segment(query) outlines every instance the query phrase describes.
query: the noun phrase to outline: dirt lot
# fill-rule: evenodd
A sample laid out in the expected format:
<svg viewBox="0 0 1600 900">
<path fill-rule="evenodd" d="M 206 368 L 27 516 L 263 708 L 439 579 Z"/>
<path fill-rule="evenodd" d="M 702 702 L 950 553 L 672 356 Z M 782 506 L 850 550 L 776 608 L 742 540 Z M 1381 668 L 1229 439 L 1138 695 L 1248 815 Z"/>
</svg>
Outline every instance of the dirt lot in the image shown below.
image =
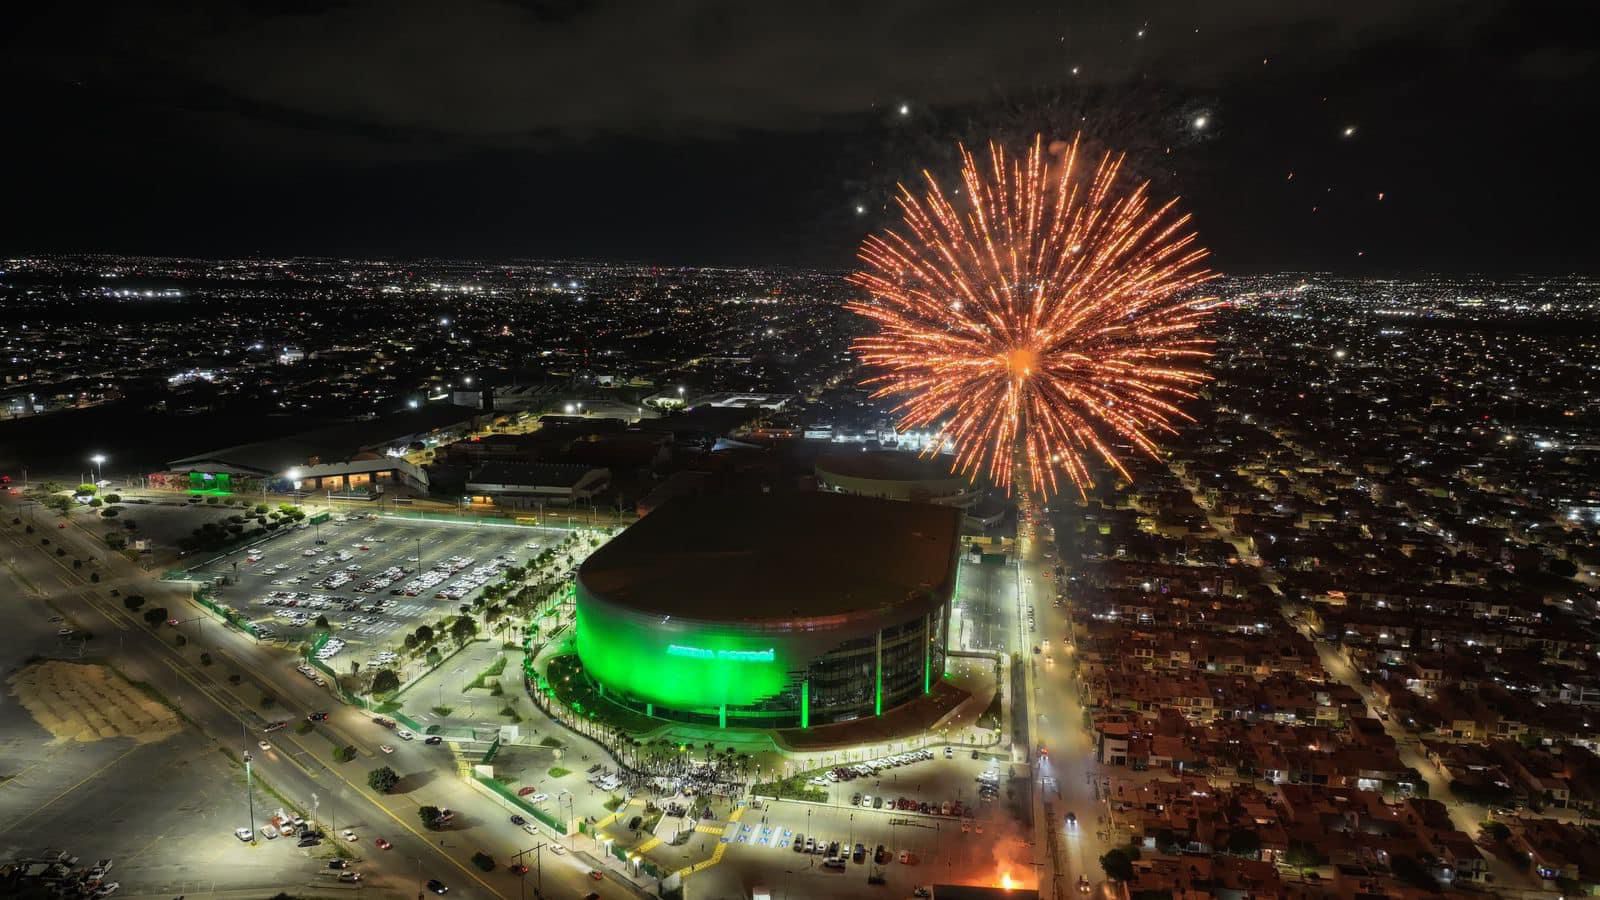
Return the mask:
<svg viewBox="0 0 1600 900">
<path fill-rule="evenodd" d="M 89 742 L 118 737 L 131 737 L 141 744 L 158 741 L 177 733 L 182 724 L 173 712 L 107 667 L 53 660 L 26 667 L 13 676 L 9 682 L 21 705 L 58 740 Z"/>
</svg>

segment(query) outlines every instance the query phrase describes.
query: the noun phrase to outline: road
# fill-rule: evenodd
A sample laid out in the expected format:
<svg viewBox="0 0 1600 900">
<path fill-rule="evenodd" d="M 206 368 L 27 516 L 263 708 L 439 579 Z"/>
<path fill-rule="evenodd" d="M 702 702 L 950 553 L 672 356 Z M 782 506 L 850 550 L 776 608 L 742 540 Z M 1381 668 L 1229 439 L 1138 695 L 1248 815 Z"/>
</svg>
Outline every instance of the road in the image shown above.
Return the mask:
<svg viewBox="0 0 1600 900">
<path fill-rule="evenodd" d="M 1098 859 L 1111 845 L 1097 833 L 1103 809 L 1096 801 L 1095 742 L 1086 722 L 1073 663 L 1069 624 L 1070 595 L 1061 607 L 1054 605 L 1057 597 L 1053 531 L 1027 494 L 1019 502 L 1018 552 L 1017 557 L 1019 609 L 1015 647 L 1026 660 L 1031 735 L 1039 790 L 1036 828 L 1045 878 L 1053 874 L 1053 890 L 1045 889 L 1045 896 L 1063 897 L 1073 893 L 1081 876 L 1100 893 L 1110 892 Z M 1069 827 L 1065 818 L 1070 811 L 1079 819 L 1077 825 Z M 1034 612 L 1034 628 L 1027 626 L 1027 610 Z M 1048 842 L 1055 843 L 1054 865 Z"/>
<path fill-rule="evenodd" d="M 182 649 L 129 613 L 107 595 L 111 588 L 146 595 L 146 609 L 164 605 L 175 618 L 186 619 L 207 615 L 187 598 L 185 588 L 159 582 L 114 553 L 75 572 L 66 560 L 102 558 L 92 535 L 39 510 L 33 536 L 11 522 L 18 514 L 16 498 L 6 497 L 0 511 L 8 577 L 96 636 L 94 650 L 135 679 L 148 682 L 180 709 L 198 729 L 237 755 L 245 743 L 256 753 L 255 771 L 280 792 L 310 812 L 313 793 L 333 805 L 329 816 L 339 828 L 354 827 L 358 835 L 365 884 L 408 895 L 419 879 L 438 878 L 450 885 L 452 895 L 471 897 L 518 897 L 520 884 L 503 867 L 508 858 L 532 845 L 498 804 L 468 787 L 457 775 L 451 749 L 399 741 L 359 711 L 341 705 L 295 671 L 293 657 L 219 624 L 201 628 L 198 638 Z M 562 896 L 582 896 L 592 889 L 609 898 L 634 897 L 633 890 L 611 881 L 593 882 L 587 876 L 588 868 L 569 854 L 555 860 L 545 857 L 544 887 Z M 275 717 L 298 719 L 313 710 L 327 710 L 330 719 L 303 736 L 288 728 L 269 736 L 274 749 L 263 753 L 255 745 L 260 733 L 241 736 L 241 729 Z M 457 809 L 457 826 L 441 834 L 423 831 L 416 810 L 423 804 Z M 391 765 L 403 778 L 397 794 L 378 796 L 366 786 L 366 773 L 381 764 Z M 494 857 L 502 867 L 486 875 L 471 865 L 471 856 L 480 849 Z M 332 758 L 335 746 L 355 746 L 358 759 L 341 764 Z M 372 841 L 381 836 L 394 844 L 392 850 L 378 851 Z M 215 664 L 206 668 L 197 661 L 200 651 L 210 652 Z M 276 698 L 272 708 L 261 708 L 262 696 Z M 52 555 L 57 546 L 68 549 L 65 559 Z M 228 684 L 229 673 L 241 676 L 239 685 Z M 94 570 L 102 577 L 97 585 L 87 580 Z M 379 752 L 385 742 L 394 747 L 392 755 Z M 53 542 L 47 549 L 38 542 L 47 534 Z"/>
</svg>

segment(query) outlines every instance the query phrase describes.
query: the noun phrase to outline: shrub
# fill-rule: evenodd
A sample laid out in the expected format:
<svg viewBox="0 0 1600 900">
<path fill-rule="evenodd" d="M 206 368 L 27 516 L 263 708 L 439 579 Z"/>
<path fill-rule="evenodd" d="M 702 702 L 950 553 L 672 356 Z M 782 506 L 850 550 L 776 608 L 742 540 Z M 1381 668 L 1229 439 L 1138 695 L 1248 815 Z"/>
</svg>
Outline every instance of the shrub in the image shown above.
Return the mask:
<svg viewBox="0 0 1600 900">
<path fill-rule="evenodd" d="M 199 658 L 200 662 L 203 666 L 210 666 L 213 662 L 212 658 L 208 652 L 202 652 Z"/>
<path fill-rule="evenodd" d="M 384 766 L 369 772 L 368 783 L 370 788 L 380 793 L 389 793 L 399 783 L 399 775 L 390 767 Z"/>
</svg>

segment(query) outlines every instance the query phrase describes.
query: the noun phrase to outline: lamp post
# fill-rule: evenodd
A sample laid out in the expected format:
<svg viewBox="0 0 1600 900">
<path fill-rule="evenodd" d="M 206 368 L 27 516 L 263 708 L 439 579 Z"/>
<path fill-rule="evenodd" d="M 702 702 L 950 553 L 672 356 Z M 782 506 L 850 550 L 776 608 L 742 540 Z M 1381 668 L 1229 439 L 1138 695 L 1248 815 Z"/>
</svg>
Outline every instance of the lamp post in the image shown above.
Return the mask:
<svg viewBox="0 0 1600 900">
<path fill-rule="evenodd" d="M 246 789 L 248 812 L 248 830 L 250 834 L 250 841 L 253 846 L 257 844 L 254 819 L 251 766 L 252 758 L 248 748 L 248 734 L 243 720 L 241 718 L 241 736 L 244 746 L 242 757 L 245 769 L 246 779 Z"/>
<path fill-rule="evenodd" d="M 107 458 L 102 454 L 96 454 L 90 457 L 90 461 L 96 466 L 96 487 L 99 488 L 99 483 L 103 478 L 103 471 L 102 467 Z"/>
</svg>

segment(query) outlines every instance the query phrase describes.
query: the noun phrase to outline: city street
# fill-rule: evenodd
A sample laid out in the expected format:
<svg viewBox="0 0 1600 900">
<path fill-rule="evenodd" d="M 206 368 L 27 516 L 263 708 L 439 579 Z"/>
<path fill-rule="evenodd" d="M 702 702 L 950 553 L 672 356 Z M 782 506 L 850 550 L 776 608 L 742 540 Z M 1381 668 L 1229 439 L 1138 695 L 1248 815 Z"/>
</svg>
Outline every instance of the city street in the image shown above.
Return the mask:
<svg viewBox="0 0 1600 900">
<path fill-rule="evenodd" d="M 1070 594 L 1064 594 L 1066 605 L 1058 607 L 1053 603 L 1057 596 L 1052 529 L 1041 512 L 1039 522 L 1023 529 L 1018 566 L 1023 609 L 1032 609 L 1038 626 L 1023 637 L 1030 679 L 1033 748 L 1045 750 L 1037 755 L 1041 814 L 1036 831 L 1044 839 L 1057 840 L 1060 864 L 1055 873 L 1056 897 L 1071 891 L 1081 875 L 1094 885 L 1105 878 L 1098 859 L 1113 843 L 1100 835 L 1105 808 L 1096 799 L 1095 744 L 1087 724 L 1075 677 L 1069 626 Z M 1069 812 L 1077 816 L 1077 827 L 1068 827 L 1066 817 Z"/>
</svg>

